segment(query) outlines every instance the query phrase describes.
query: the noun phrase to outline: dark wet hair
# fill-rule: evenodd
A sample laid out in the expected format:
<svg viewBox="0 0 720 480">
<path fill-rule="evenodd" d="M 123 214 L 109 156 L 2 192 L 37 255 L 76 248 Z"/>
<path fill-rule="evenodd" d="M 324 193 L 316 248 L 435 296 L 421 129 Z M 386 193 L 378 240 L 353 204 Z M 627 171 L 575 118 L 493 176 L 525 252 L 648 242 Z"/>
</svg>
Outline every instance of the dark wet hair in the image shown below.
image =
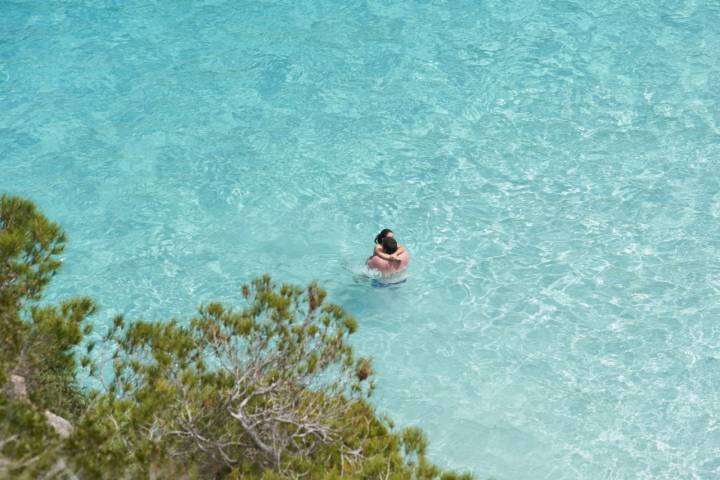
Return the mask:
<svg viewBox="0 0 720 480">
<path fill-rule="evenodd" d="M 398 248 L 397 243 L 395 239 L 391 237 L 385 237 L 382 242 L 382 246 L 385 253 L 390 254 L 392 254 L 396 252 Z"/>
<path fill-rule="evenodd" d="M 392 232 L 392 230 L 387 228 L 382 230 L 381 231 L 375 238 L 375 243 L 378 244 L 382 244 L 383 240 L 386 238 L 387 234 Z"/>
</svg>

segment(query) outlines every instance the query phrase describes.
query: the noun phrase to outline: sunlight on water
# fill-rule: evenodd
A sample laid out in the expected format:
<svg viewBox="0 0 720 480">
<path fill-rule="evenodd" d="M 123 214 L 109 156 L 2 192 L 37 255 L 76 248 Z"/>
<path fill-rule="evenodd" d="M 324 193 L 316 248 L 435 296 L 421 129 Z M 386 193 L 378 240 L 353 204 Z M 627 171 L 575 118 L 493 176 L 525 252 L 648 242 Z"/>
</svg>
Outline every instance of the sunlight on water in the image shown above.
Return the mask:
<svg viewBox="0 0 720 480">
<path fill-rule="evenodd" d="M 98 336 L 118 311 L 132 318 L 188 318 L 199 303 L 215 299 L 238 304 L 240 283 L 268 271 L 278 280 L 300 282 L 316 279 L 360 320 L 357 348 L 375 358 L 380 387 L 374 402 L 402 425 L 417 424 L 429 432 L 432 458 L 440 464 L 502 479 L 707 479 L 720 477 L 720 300 L 720 173 L 720 7 L 713 1 L 607 2 L 551 1 L 181 2 L 0 2 L 0 190 L 28 196 L 67 230 L 70 240 L 63 272 L 50 292 L 53 299 L 81 293 L 93 296 L 104 309 L 96 318 Z M 414 255 L 407 282 L 378 289 L 363 270 L 375 233 L 389 226 Z"/>
</svg>

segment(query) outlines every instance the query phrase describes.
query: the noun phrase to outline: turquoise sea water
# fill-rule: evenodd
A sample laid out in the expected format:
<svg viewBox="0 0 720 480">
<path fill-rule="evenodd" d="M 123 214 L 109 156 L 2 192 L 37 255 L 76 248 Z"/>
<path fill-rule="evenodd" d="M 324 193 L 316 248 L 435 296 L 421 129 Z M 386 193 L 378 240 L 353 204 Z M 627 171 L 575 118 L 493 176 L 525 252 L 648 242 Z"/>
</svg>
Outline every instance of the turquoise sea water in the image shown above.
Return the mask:
<svg viewBox="0 0 720 480">
<path fill-rule="evenodd" d="M 239 284 L 266 271 L 281 281 L 317 280 L 361 321 L 357 349 L 374 357 L 380 385 L 375 404 L 403 425 L 419 425 L 430 434 L 432 458 L 442 465 L 505 479 L 720 479 L 720 4 L 716 1 L 310 1 L 0 1 L 0 190 L 30 197 L 70 234 L 64 269 L 50 293 L 51 300 L 84 292 L 104 307 L 96 319 L 99 334 L 117 311 L 137 319 L 188 318 L 197 304 L 214 298 L 237 304 Z M 376 232 L 389 225 L 414 256 L 407 283 L 377 290 L 359 275 Z"/>
</svg>

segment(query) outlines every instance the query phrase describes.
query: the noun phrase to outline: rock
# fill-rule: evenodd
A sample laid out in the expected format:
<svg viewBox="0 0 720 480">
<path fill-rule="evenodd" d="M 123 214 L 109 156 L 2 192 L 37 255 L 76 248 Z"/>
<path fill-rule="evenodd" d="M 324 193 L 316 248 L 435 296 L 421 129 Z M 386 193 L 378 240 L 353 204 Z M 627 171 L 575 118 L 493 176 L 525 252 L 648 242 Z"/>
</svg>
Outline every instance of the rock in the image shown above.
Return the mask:
<svg viewBox="0 0 720 480">
<path fill-rule="evenodd" d="M 16 400 L 22 400 L 20 401 L 28 400 L 27 390 L 25 381 L 24 377 L 17 375 L 12 374 L 10 377 L 10 391 L 9 393 L 12 398 Z"/>
<path fill-rule="evenodd" d="M 29 401 L 26 386 L 25 378 L 19 375 L 12 374 L 10 377 L 10 382 L 5 387 L 6 393 L 12 398 L 19 401 Z M 48 422 L 62 439 L 69 437 L 73 429 L 72 424 L 65 419 L 47 410 L 45 410 L 44 414 Z"/>
<path fill-rule="evenodd" d="M 47 409 L 44 413 L 49 423 L 61 438 L 65 438 L 69 437 L 72 432 L 73 428 L 71 423 L 65 419 L 53 413 L 48 410 Z"/>
</svg>

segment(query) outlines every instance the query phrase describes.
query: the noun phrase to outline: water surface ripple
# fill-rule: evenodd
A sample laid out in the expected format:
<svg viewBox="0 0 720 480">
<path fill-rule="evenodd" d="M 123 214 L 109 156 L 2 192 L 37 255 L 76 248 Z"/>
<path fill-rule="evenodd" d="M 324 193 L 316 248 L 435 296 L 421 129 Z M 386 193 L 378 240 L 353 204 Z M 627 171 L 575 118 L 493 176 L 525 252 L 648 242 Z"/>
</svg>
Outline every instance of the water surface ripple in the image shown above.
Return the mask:
<svg viewBox="0 0 720 480">
<path fill-rule="evenodd" d="M 713 0 L 636 1 L 302 1 L 0 1 L 0 190 L 30 197 L 67 230 L 71 240 L 64 269 L 51 291 L 52 300 L 84 292 L 104 306 L 96 320 L 100 334 L 116 311 L 148 319 L 187 318 L 198 303 L 214 298 L 238 304 L 238 285 L 254 275 L 270 271 L 277 279 L 301 282 L 317 279 L 362 322 L 356 346 L 374 357 L 381 382 L 376 404 L 402 424 L 418 424 L 430 434 L 432 457 L 441 464 L 503 479 L 720 479 L 720 262 L 720 102 L 720 6 Z M 391 225 L 415 256 L 409 280 L 399 288 L 375 289 L 356 278 L 377 229 Z"/>
</svg>

